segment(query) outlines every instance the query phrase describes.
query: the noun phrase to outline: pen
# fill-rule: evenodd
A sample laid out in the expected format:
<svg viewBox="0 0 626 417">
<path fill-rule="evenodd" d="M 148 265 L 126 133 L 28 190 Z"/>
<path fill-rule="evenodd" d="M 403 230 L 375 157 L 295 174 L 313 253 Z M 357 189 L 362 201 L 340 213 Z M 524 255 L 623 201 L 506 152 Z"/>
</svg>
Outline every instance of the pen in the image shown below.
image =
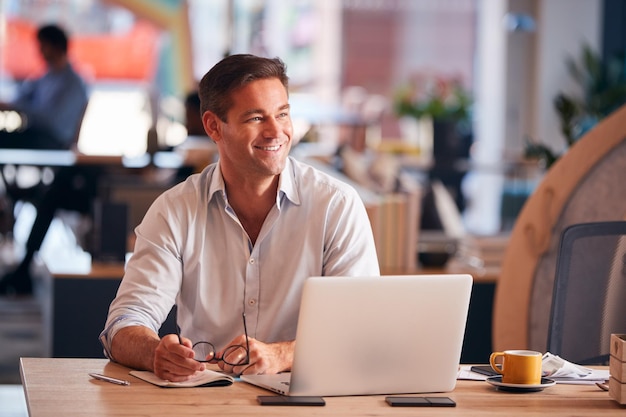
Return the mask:
<svg viewBox="0 0 626 417">
<path fill-rule="evenodd" d="M 130 385 L 130 382 L 125 380 L 118 379 L 106 376 L 101 374 L 95 373 L 89 373 L 90 376 L 96 379 L 119 385 Z"/>
</svg>

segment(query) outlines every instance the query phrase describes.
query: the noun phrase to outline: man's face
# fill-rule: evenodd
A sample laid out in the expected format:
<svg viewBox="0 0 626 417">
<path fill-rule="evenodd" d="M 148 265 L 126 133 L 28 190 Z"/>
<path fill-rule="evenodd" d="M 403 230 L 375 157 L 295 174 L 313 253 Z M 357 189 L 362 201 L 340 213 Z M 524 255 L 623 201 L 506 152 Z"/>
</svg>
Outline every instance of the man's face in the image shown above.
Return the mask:
<svg viewBox="0 0 626 417">
<path fill-rule="evenodd" d="M 225 173 L 249 179 L 255 178 L 259 179 L 276 176 L 282 172 L 291 147 L 292 125 L 286 89 L 278 79 L 272 78 L 254 81 L 232 93 L 232 106 L 227 114 L 227 122 L 223 122 L 210 113 L 205 113 L 203 120 L 211 136 L 218 145 L 220 156 L 220 163 Z"/>
</svg>

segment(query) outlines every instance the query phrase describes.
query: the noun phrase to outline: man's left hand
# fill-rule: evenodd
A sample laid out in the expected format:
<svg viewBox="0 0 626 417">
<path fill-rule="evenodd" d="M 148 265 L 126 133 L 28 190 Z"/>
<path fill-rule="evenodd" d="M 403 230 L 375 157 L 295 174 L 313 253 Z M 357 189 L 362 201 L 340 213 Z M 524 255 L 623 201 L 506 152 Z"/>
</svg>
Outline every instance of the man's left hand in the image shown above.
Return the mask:
<svg viewBox="0 0 626 417">
<path fill-rule="evenodd" d="M 221 361 L 217 364 L 224 372 L 231 373 L 238 375 L 243 374 L 274 374 L 290 370 L 293 362 L 293 353 L 296 341 L 280 342 L 268 344 L 261 342 L 253 338 L 248 338 L 249 350 L 249 363 L 244 365 L 232 366 Z M 238 345 L 245 346 L 246 342 L 244 334 L 233 340 L 228 346 Z M 225 358 L 228 360 L 236 363 L 236 358 Z M 221 357 L 224 352 L 219 352 L 217 357 Z"/>
</svg>

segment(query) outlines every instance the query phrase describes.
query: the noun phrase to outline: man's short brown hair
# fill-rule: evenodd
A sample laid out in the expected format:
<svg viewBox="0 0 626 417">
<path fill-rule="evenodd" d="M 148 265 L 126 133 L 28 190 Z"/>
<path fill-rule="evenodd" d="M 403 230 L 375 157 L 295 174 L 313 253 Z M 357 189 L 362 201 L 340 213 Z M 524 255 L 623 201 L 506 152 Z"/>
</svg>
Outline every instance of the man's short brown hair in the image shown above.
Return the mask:
<svg viewBox="0 0 626 417">
<path fill-rule="evenodd" d="M 241 87 L 253 81 L 264 79 L 275 78 L 279 80 L 288 91 L 288 78 L 285 64 L 278 58 L 268 58 L 260 57 L 249 54 L 237 54 L 226 57 L 210 69 L 202 78 L 199 85 L 199 94 L 201 101 L 201 112 L 211 111 L 224 122 L 232 104 L 231 93 Z"/>
</svg>

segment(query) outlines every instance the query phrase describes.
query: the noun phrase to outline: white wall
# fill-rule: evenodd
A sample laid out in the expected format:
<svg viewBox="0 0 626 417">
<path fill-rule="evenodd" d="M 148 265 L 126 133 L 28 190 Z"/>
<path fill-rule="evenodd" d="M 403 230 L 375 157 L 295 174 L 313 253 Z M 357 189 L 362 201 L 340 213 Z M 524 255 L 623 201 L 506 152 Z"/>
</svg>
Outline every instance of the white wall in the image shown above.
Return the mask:
<svg viewBox="0 0 626 417">
<path fill-rule="evenodd" d="M 500 206 L 503 178 L 497 171 L 487 168 L 498 164 L 503 158 L 505 139 L 506 97 L 506 34 L 503 21 L 508 5 L 508 0 L 481 0 L 479 3 L 477 19 L 478 26 L 477 37 L 475 90 L 476 110 L 474 117 L 474 143 L 471 156 L 477 166 L 486 168 L 472 171 L 465 177 L 463 186 L 467 201 L 464 219 L 467 230 L 471 233 L 480 234 L 494 234 L 500 230 Z"/>
<path fill-rule="evenodd" d="M 578 58 L 583 42 L 600 51 L 601 39 L 602 0 L 508 0 L 508 12 L 525 14 L 535 19 L 536 26 L 534 31 L 526 31 L 506 32 L 506 104 L 504 149 L 507 155 L 520 155 L 523 151 L 525 137 L 545 143 L 560 151 L 566 144 L 560 132 L 559 120 L 552 101 L 560 91 L 576 95 L 579 91 L 578 86 L 569 76 L 565 62 L 568 57 Z"/>
<path fill-rule="evenodd" d="M 534 121 L 530 124 L 536 126 L 532 132 L 533 137 L 551 145 L 555 149 L 563 149 L 565 141 L 560 131 L 558 118 L 553 105 L 553 99 L 560 92 L 571 94 L 578 91 L 577 86 L 574 81 L 570 78 L 565 65 L 565 61 L 568 56 L 579 57 L 582 44 L 587 43 L 596 50 L 600 50 L 601 41 L 602 7 L 602 0 L 540 0 L 537 6 L 537 32 L 535 82 L 534 90 L 535 94 L 533 110 Z"/>
<path fill-rule="evenodd" d="M 512 21 L 515 17 L 531 19 L 536 24 L 518 28 L 508 27 L 506 31 L 507 45 L 506 93 L 505 146 L 507 155 L 519 155 L 523 153 L 525 138 L 536 131 L 533 114 L 534 105 L 535 65 L 536 60 L 535 48 L 537 36 L 536 23 L 536 12 L 537 0 L 509 0 L 508 12 Z"/>
</svg>

